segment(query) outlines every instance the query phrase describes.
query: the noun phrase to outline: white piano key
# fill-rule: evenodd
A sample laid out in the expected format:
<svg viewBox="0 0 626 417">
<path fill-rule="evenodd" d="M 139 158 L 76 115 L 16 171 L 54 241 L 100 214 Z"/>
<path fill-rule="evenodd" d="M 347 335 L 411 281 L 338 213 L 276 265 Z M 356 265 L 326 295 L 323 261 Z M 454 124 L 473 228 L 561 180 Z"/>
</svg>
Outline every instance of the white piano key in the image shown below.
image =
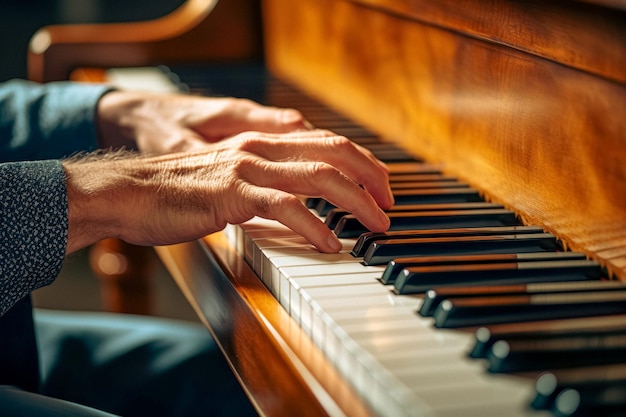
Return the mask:
<svg viewBox="0 0 626 417">
<path fill-rule="evenodd" d="M 289 279 L 289 307 L 287 310 L 298 324 L 300 319 L 301 289 L 329 286 L 334 284 L 341 285 L 351 284 L 355 285 L 376 282 L 376 278 L 380 273 L 370 273 L 366 274 L 344 275 L 337 275 L 314 277 L 309 277 L 293 278 Z M 285 295 L 285 292 L 280 293 Z"/>
<path fill-rule="evenodd" d="M 355 261 L 350 254 L 333 254 L 304 255 L 292 257 L 285 257 L 279 256 L 267 259 L 265 263 L 266 267 L 263 272 L 266 281 L 269 272 L 272 293 L 282 302 L 287 302 L 290 295 L 290 285 L 289 281 L 291 277 L 299 277 L 312 276 L 310 277 L 337 275 L 378 272 L 382 275 L 382 268 L 377 268 L 369 269 Z M 295 264 L 300 266 L 291 266 Z"/>
<path fill-rule="evenodd" d="M 322 254 L 301 238 L 290 234 L 288 230 L 275 230 L 273 222 L 257 221 L 247 227 L 255 237 L 249 239 L 252 255 L 250 260 L 277 298 L 311 339 L 338 370 L 380 415 L 444 417 L 478 415 L 482 416 L 499 415 L 527 417 L 527 410 L 517 405 L 528 404 L 528 398 L 523 398 L 529 387 L 527 381 L 501 379 L 495 386 L 491 375 L 486 374 L 482 362 L 467 359 L 467 353 L 473 341 L 473 333 L 432 328 L 432 319 L 419 316 L 416 312 L 422 301 L 419 296 L 400 296 L 390 292 L 391 286 L 386 286 L 377 281 L 385 267 L 367 267 L 347 253 L 333 254 Z M 343 246 L 346 252 L 352 248 L 353 240 Z"/>
<path fill-rule="evenodd" d="M 383 286 L 381 283 L 373 282 L 368 284 L 352 285 L 339 285 L 319 287 L 307 287 L 302 290 L 305 291 L 313 298 L 317 300 L 325 298 L 341 298 L 345 300 L 348 297 L 359 297 L 383 293 L 383 291 L 390 291 L 392 287 L 388 286 Z"/>
</svg>

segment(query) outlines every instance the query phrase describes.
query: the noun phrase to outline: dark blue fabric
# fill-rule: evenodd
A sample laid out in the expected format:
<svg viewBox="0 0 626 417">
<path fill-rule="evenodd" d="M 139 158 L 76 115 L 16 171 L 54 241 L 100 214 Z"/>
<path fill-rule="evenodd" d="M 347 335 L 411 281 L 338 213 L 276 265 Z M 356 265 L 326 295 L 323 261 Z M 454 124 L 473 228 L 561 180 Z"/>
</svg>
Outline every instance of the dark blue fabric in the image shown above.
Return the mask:
<svg viewBox="0 0 626 417">
<path fill-rule="evenodd" d="M 0 84 L 0 162 L 49 159 L 56 159 L 68 156 L 78 151 L 88 151 L 97 149 L 97 134 L 94 120 L 97 101 L 110 88 L 106 86 L 65 82 L 38 84 L 20 80 L 15 80 Z"/>
<path fill-rule="evenodd" d="M 167 416 L 188 417 L 203 416 L 246 417 L 256 415 L 219 350 L 205 328 L 199 324 L 159 318 L 101 313 L 73 313 L 43 310 L 35 310 L 35 322 L 38 341 L 47 349 L 41 349 L 41 393 L 124 416 Z"/>
<path fill-rule="evenodd" d="M 26 297 L 14 305 L 0 320 L 0 385 L 11 385 L 35 392 L 39 389 L 39 369 L 38 354 L 34 336 L 34 328 L 32 316 L 32 307 L 30 297 Z"/>
<path fill-rule="evenodd" d="M 29 293 L 34 289 L 52 282 L 59 273 L 65 253 L 67 237 L 67 201 L 63 169 L 59 161 L 45 159 L 62 157 L 84 149 L 96 148 L 97 138 L 94 122 L 97 100 L 107 91 L 107 87 L 61 83 L 42 85 L 16 80 L 0 85 L 0 384 L 10 384 L 29 390 L 36 390 L 39 378 L 37 350 L 33 327 Z M 33 159 L 38 161 L 6 163 L 10 161 L 24 161 Z"/>
<path fill-rule="evenodd" d="M 98 99 L 108 90 L 106 86 L 69 83 L 54 83 L 43 85 L 16 80 L 0 85 L 0 163 L 0 200 L 0 317 L 4 314 L 12 305 L 35 289 L 52 282 L 60 271 L 67 241 L 67 201 L 63 168 L 59 161 L 42 159 L 60 158 L 82 150 L 95 149 L 97 142 L 94 119 Z M 31 161 L 35 161 L 6 163 L 10 161 Z"/>
</svg>

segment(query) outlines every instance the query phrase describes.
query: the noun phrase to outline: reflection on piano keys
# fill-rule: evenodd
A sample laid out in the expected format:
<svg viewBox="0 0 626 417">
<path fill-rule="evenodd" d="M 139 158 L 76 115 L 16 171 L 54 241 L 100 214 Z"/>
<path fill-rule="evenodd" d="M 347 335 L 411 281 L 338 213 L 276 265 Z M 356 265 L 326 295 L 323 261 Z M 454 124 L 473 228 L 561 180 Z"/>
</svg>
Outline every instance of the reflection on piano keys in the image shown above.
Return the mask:
<svg viewBox="0 0 626 417">
<path fill-rule="evenodd" d="M 402 219 L 391 232 L 375 234 L 363 231 L 350 215 L 320 199 L 306 201 L 309 208 L 338 233 L 344 248 L 339 254 L 320 254 L 300 236 L 276 222 L 256 218 L 240 226 L 229 226 L 225 233 L 229 240 L 276 299 L 378 416 L 569 416 L 624 415 L 624 372 L 610 370 L 622 363 L 626 353 L 626 285 L 610 279 L 600 265 L 583 254 L 564 250 L 557 238 L 535 226 L 523 225 L 513 213 L 486 201 L 478 191 L 459 194 L 456 179 L 392 146 L 388 163 L 399 184 L 404 180 L 411 185 L 394 187 L 405 199 L 390 212 Z M 185 76 L 188 68 L 175 71 L 192 93 L 246 96 L 269 105 L 297 107 L 318 126 L 351 132 L 366 130 L 259 69 L 231 71 L 204 71 L 200 80 Z M 384 160 L 386 145 L 375 141 L 375 135 L 364 132 L 363 146 L 373 147 Z M 432 201 L 438 190 L 453 196 L 449 201 Z M 350 233 L 342 232 L 350 218 Z"/>
</svg>

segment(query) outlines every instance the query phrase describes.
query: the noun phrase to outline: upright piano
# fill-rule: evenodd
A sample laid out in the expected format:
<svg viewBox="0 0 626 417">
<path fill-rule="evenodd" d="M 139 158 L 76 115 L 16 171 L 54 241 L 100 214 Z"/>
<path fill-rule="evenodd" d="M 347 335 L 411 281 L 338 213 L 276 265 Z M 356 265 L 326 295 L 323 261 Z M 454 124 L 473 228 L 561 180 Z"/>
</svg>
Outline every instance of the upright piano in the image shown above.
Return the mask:
<svg viewBox="0 0 626 417">
<path fill-rule="evenodd" d="M 36 36 L 31 58 L 34 79 L 45 81 L 63 78 L 77 66 L 122 66 L 162 64 L 160 71 L 174 85 L 193 94 L 245 96 L 269 105 L 297 107 L 315 126 L 336 131 L 366 146 L 387 163 L 397 203 L 390 213 L 393 228 L 386 234 L 370 234 L 349 214 L 318 197 L 303 201 L 342 238 L 344 250 L 337 255 L 320 254 L 288 229 L 265 219 L 254 219 L 198 241 L 155 249 L 219 344 L 260 415 L 439 416 L 626 416 L 626 171 L 626 2 L 619 0 L 298 0 L 263 0 L 261 4 L 243 0 L 190 0 L 187 5 L 204 3 L 202 18 L 189 23 L 191 32 L 210 21 L 211 37 L 185 41 L 187 54 L 154 52 L 172 39 L 147 40 L 150 52 L 138 57 L 140 39 L 124 50 L 123 40 L 93 40 L 85 46 L 58 36 L 62 60 L 44 66 L 46 54 L 55 49 L 55 29 Z M 231 29 L 242 36 L 242 49 L 219 48 Z M 77 47 L 90 51 L 83 60 L 67 51 Z M 255 31 L 257 25 L 263 28 L 263 51 Z"/>
</svg>

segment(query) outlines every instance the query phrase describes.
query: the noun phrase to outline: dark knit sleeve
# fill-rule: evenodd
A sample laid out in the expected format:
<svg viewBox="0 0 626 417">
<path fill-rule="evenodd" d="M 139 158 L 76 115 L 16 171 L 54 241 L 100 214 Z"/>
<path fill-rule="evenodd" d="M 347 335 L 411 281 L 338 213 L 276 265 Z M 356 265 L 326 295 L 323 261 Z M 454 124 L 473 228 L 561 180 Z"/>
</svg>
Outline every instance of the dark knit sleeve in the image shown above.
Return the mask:
<svg viewBox="0 0 626 417">
<path fill-rule="evenodd" d="M 11 306 L 34 290 L 50 283 L 55 279 L 61 269 L 67 244 L 68 210 L 64 171 L 60 162 L 55 160 L 47 161 L 6 163 L 0 165 L 0 315 L 4 314 Z"/>
</svg>

